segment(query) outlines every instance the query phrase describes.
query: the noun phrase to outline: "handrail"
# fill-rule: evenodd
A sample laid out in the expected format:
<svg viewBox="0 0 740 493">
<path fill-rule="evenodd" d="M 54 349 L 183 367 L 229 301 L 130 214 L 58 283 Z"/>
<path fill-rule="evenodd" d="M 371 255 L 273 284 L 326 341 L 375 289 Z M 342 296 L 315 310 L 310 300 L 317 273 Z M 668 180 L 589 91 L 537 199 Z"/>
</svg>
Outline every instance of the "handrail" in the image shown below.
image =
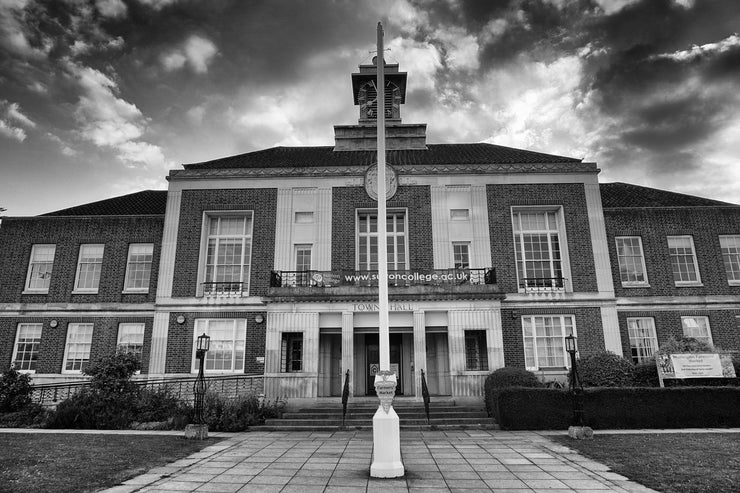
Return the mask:
<svg viewBox="0 0 740 493">
<path fill-rule="evenodd" d="M 349 396 L 349 385 L 350 371 L 348 368 L 345 375 L 345 379 L 342 396 L 342 405 L 343 409 L 342 420 L 342 428 L 346 427 L 345 426 L 345 421 L 347 409 L 347 405 Z"/>
<path fill-rule="evenodd" d="M 423 369 L 421 369 L 421 378 L 422 394 L 427 421 L 427 424 L 430 424 L 430 396 L 426 382 L 425 373 Z"/>
<path fill-rule="evenodd" d="M 520 279 L 519 287 L 527 292 L 559 292 L 564 291 L 566 278 L 561 277 L 554 277 L 552 278 L 524 278 Z"/>
<path fill-rule="evenodd" d="M 241 296 L 244 289 L 244 282 L 202 282 L 203 292 L 205 296 Z"/>
</svg>

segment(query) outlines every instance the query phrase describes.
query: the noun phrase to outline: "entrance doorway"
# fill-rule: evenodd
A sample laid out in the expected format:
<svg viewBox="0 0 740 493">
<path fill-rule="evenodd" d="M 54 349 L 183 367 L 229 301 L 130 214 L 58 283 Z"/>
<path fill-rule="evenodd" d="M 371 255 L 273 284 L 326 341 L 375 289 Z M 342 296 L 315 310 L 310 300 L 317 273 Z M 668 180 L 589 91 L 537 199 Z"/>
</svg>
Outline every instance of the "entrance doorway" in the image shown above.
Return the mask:
<svg viewBox="0 0 740 493">
<path fill-rule="evenodd" d="M 376 396 L 374 385 L 375 375 L 380 369 L 379 364 L 380 359 L 379 348 L 379 334 L 367 334 L 365 337 L 366 359 L 366 395 L 371 396 Z M 391 370 L 396 374 L 397 380 L 396 395 L 403 395 L 403 378 L 401 360 L 402 362 L 402 334 L 389 334 L 390 364 Z"/>
<path fill-rule="evenodd" d="M 446 331 L 444 332 L 427 332 L 426 337 L 427 381 L 428 389 L 431 395 L 451 395 L 451 377 L 449 369 L 448 335 Z"/>
<path fill-rule="evenodd" d="M 342 347 L 342 338 L 341 333 L 331 333 L 321 332 L 319 338 L 319 361 L 318 384 L 318 397 L 340 396 L 342 391 L 342 370 L 341 365 Z"/>
</svg>

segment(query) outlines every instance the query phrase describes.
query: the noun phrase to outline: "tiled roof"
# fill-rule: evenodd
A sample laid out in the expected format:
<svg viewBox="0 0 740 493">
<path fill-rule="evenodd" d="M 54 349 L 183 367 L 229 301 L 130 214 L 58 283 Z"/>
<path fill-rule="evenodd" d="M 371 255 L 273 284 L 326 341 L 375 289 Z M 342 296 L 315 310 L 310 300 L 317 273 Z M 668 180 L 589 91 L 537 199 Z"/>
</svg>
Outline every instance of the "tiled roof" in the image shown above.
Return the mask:
<svg viewBox="0 0 740 493">
<path fill-rule="evenodd" d="M 44 214 L 41 216 L 83 216 L 106 215 L 165 215 L 167 196 L 167 191 L 149 190 L 143 191 L 90 203 Z"/>
<path fill-rule="evenodd" d="M 482 164 L 543 163 L 579 163 L 581 159 L 572 158 L 483 143 L 470 144 L 429 144 L 427 150 L 387 150 L 387 160 L 389 164 L 402 165 Z M 207 169 L 261 168 L 332 166 L 355 166 L 370 165 L 376 162 L 376 151 L 335 151 L 333 146 L 318 146 L 314 147 L 275 147 L 199 163 L 183 164 L 188 170 Z"/>
<path fill-rule="evenodd" d="M 700 197 L 619 182 L 600 184 L 600 189 L 603 208 L 630 208 L 637 207 L 641 208 L 658 207 L 698 207 L 737 206 L 739 205 Z"/>
</svg>

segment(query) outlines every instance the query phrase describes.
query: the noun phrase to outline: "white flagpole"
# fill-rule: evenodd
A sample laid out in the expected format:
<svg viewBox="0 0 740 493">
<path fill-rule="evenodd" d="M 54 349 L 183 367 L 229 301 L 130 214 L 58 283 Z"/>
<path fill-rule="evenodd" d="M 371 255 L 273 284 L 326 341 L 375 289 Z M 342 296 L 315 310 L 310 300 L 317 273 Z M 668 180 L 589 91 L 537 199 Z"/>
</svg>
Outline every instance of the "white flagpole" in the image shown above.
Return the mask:
<svg viewBox="0 0 740 493">
<path fill-rule="evenodd" d="M 387 240 L 386 211 L 386 153 L 385 130 L 385 99 L 383 27 L 379 21 L 377 31 L 377 55 L 376 59 L 377 73 L 377 143 L 378 195 L 378 257 L 379 285 L 379 335 L 380 371 L 390 371 L 388 296 Z"/>
</svg>

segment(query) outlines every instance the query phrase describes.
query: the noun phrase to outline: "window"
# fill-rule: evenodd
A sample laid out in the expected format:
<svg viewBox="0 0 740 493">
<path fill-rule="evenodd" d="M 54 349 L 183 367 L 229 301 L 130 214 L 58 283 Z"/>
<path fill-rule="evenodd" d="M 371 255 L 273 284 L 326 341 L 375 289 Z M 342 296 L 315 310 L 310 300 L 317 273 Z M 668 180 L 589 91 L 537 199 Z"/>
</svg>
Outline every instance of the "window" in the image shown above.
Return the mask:
<svg viewBox="0 0 740 493">
<path fill-rule="evenodd" d="M 692 236 L 671 236 L 667 238 L 671 262 L 674 281 L 676 286 L 685 285 L 694 285 L 701 284 L 697 261 L 695 254 L 693 240 Z"/>
<path fill-rule="evenodd" d="M 204 292 L 208 295 L 235 294 L 248 293 L 250 274 L 252 239 L 252 213 L 218 216 L 208 217 L 208 235 L 206 241 L 206 258 L 204 272 Z"/>
<path fill-rule="evenodd" d="M 12 359 L 14 368 L 19 371 L 32 373 L 36 371 L 42 330 L 42 324 L 38 323 L 18 323 L 17 332 L 13 355 Z"/>
<path fill-rule="evenodd" d="M 90 353 L 93 331 L 93 324 L 89 323 L 69 323 L 68 328 L 65 351 L 63 373 L 81 373 L 81 371 L 88 363 L 90 359 Z"/>
<path fill-rule="evenodd" d="M 740 285 L 740 235 L 735 235 L 731 236 L 720 236 L 720 244 L 723 261 L 728 281 L 732 285 Z"/>
<path fill-rule="evenodd" d="M 358 217 L 358 246 L 357 250 L 358 260 L 358 270 L 378 271 L 378 237 L 377 212 L 359 212 Z M 387 212 L 386 218 L 387 240 L 387 267 L 389 271 L 407 269 L 405 212 Z"/>
<path fill-rule="evenodd" d="M 563 275 L 560 245 L 560 238 L 556 211 L 540 211 L 521 210 L 513 212 L 513 222 L 514 240 L 518 279 L 520 289 L 526 289 L 530 288 L 551 290 L 563 288 Z"/>
<path fill-rule="evenodd" d="M 459 269 L 466 269 L 470 267 L 469 243 L 463 243 L 453 242 L 453 260 L 454 268 Z"/>
<path fill-rule="evenodd" d="M 575 326 L 573 317 L 568 315 L 558 315 L 548 316 L 522 316 L 522 322 L 524 341 L 525 364 L 527 369 L 534 370 L 546 368 L 565 368 L 569 366 L 569 362 L 565 348 L 565 337 L 571 333 L 575 335 Z"/>
<path fill-rule="evenodd" d="M 683 333 L 684 337 L 689 337 L 697 339 L 697 340 L 712 345 L 712 340 L 708 318 L 704 316 L 682 316 L 681 318 Z"/>
<path fill-rule="evenodd" d="M 303 333 L 282 333 L 281 350 L 281 366 L 282 372 L 302 372 L 302 366 Z"/>
<path fill-rule="evenodd" d="M 306 224 L 314 222 L 314 213 L 311 211 L 296 211 L 295 214 L 295 223 L 300 224 Z"/>
<path fill-rule="evenodd" d="M 295 269 L 297 271 L 296 278 L 296 284 L 303 286 L 309 285 L 310 277 L 309 272 L 311 269 L 311 262 L 312 246 L 307 244 L 302 245 L 295 245 L 296 262 Z"/>
<path fill-rule="evenodd" d="M 615 237 L 621 284 L 626 287 L 637 286 L 647 286 L 648 284 L 642 246 L 640 237 Z"/>
<path fill-rule="evenodd" d="M 486 338 L 485 330 L 465 330 L 465 337 L 466 370 L 473 371 L 488 371 L 488 360 Z"/>
<path fill-rule="evenodd" d="M 246 319 L 196 319 L 193 346 L 193 372 L 198 371 L 199 362 L 195 357 L 195 349 L 197 341 L 197 337 L 204 333 L 210 337 L 210 347 L 204 362 L 204 370 L 212 372 L 244 372 L 244 367 L 246 332 Z"/>
<path fill-rule="evenodd" d="M 75 291 L 96 293 L 98 290 L 101 273 L 104 249 L 104 245 L 100 244 L 84 244 L 80 246 L 76 277 L 75 286 Z"/>
<path fill-rule="evenodd" d="M 462 221 L 469 220 L 470 213 L 469 209 L 450 209 L 450 219 L 453 220 L 458 220 Z"/>
<path fill-rule="evenodd" d="M 141 359 L 143 351 L 144 337 L 145 327 L 144 323 L 120 323 L 119 325 L 117 345 L 117 351 L 123 353 L 133 353 Z"/>
<path fill-rule="evenodd" d="M 627 318 L 628 333 L 630 342 L 632 359 L 633 363 L 639 363 L 652 357 L 657 350 L 658 346 L 653 317 L 643 317 L 641 318 Z"/>
<path fill-rule="evenodd" d="M 48 292 L 51 280 L 55 250 L 55 245 L 46 245 L 38 244 L 32 246 L 26 284 L 26 290 L 31 291 Z"/>
<path fill-rule="evenodd" d="M 149 288 L 153 254 L 153 244 L 130 244 L 129 246 L 127 266 L 124 287 L 124 291 L 148 292 Z"/>
</svg>

